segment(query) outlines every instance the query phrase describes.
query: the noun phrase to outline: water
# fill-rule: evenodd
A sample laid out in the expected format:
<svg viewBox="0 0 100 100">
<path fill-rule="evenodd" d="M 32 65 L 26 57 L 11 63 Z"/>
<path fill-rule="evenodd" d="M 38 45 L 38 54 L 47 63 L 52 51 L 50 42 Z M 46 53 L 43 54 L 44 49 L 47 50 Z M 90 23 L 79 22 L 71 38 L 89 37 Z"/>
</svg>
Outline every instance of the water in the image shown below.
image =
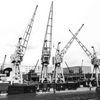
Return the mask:
<svg viewBox="0 0 100 100">
<path fill-rule="evenodd" d="M 87 93 L 88 91 L 89 93 L 89 89 L 87 88 L 80 88 L 82 89 L 72 90 L 61 91 L 57 92 L 57 90 L 55 95 L 52 90 L 52 92 L 50 92 L 44 93 L 46 92 L 42 93 L 36 93 L 38 94 L 30 93 L 22 94 L 14 95 L 4 96 L 0 96 L 0 100 L 70 100 L 68 98 L 74 97 L 75 98 L 71 100 L 82 100 L 78 98 L 80 97 L 76 97 L 75 94 L 76 94 L 80 95 L 78 94 L 82 92 L 83 94 L 83 96 L 79 95 L 82 97 L 84 97 Z M 98 100 L 93 97 L 95 99 L 87 99 L 90 100 Z M 93 93 L 91 95 L 95 93 L 93 91 Z M 86 93 L 84 92 L 87 91 Z"/>
<path fill-rule="evenodd" d="M 29 94 L 22 94 L 14 95 L 4 96 L 0 96 L 0 100 L 39 100 L 35 98 L 37 97 L 37 96 L 31 93 Z"/>
<path fill-rule="evenodd" d="M 46 93 L 48 94 L 42 93 L 44 94 L 38 94 L 29 93 L 25 94 L 21 94 L 15 95 L 4 96 L 0 96 L 0 100 L 58 100 L 54 98 L 53 99 L 53 94 L 51 93 Z M 56 98 L 57 98 L 57 97 L 56 96 Z M 60 99 L 59 98 L 59 100 L 60 100 Z"/>
<path fill-rule="evenodd" d="M 55 95 L 55 96 L 51 94 L 51 95 L 48 95 L 48 94 L 47 95 L 43 94 L 42 95 L 40 94 L 40 95 L 34 95 L 34 94 L 19 94 L 20 95 L 0 96 L 0 100 L 69 100 L 68 98 L 65 97 L 65 98 L 64 97 L 62 98 L 58 96 Z M 93 99 L 86 99 L 86 100 L 100 100 L 100 99 L 97 99 L 97 98 L 95 99 L 94 97 Z M 75 99 L 76 97 L 73 99 L 72 100 L 82 100 L 78 98 L 78 99 Z M 71 100 L 71 99 L 70 100 Z M 85 100 L 85 99 L 84 100 Z"/>
</svg>

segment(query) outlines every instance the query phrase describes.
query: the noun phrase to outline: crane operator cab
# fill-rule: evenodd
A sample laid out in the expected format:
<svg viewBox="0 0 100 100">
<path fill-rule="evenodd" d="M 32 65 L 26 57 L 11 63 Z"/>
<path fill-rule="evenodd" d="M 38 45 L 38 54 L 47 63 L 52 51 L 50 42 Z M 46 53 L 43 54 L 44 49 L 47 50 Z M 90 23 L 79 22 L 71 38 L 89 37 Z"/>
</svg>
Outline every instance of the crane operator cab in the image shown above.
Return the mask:
<svg viewBox="0 0 100 100">
<path fill-rule="evenodd" d="M 3 70 L 3 74 L 6 74 L 7 77 L 11 76 L 10 75 L 11 70 L 12 72 L 12 68 L 7 68 Z"/>
</svg>

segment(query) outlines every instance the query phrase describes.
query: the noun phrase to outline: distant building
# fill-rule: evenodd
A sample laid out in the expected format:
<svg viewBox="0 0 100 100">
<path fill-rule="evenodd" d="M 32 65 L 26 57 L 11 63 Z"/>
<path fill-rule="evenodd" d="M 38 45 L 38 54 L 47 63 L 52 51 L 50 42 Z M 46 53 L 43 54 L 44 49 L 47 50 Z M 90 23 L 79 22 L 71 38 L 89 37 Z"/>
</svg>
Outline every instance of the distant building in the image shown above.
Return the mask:
<svg viewBox="0 0 100 100">
<path fill-rule="evenodd" d="M 32 69 L 35 67 L 33 66 L 24 66 L 25 68 L 25 73 L 27 73 Z"/>
<path fill-rule="evenodd" d="M 82 73 L 86 74 L 87 73 L 91 73 L 91 66 L 71 66 L 73 67 L 69 67 L 69 69 L 68 68 L 63 68 L 63 74 L 69 74 L 69 70 L 70 69 L 73 73 Z"/>
<path fill-rule="evenodd" d="M 23 66 L 25 67 L 25 71 L 27 74 L 30 70 L 34 70 L 35 66 Z M 40 66 L 37 66 L 35 70 L 35 72 L 38 72 L 36 73 L 40 72 L 41 69 Z"/>
</svg>

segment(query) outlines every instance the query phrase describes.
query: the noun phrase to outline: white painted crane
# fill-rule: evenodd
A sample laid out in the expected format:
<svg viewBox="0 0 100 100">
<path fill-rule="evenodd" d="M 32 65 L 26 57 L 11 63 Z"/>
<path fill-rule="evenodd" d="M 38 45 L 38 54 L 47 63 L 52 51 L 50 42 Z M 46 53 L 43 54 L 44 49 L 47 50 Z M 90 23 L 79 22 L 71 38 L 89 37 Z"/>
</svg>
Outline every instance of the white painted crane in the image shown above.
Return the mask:
<svg viewBox="0 0 100 100">
<path fill-rule="evenodd" d="M 95 51 L 94 46 L 90 47 L 93 48 L 93 54 L 87 49 L 77 37 L 73 34 L 71 30 L 69 30 L 70 32 L 74 37 L 78 43 L 87 55 L 90 59 L 91 60 L 91 64 L 92 64 L 94 68 L 93 67 L 93 72 L 95 70 L 96 77 L 97 87 L 99 86 L 98 79 L 98 72 L 100 64 L 100 58 L 99 60 Z"/>
<path fill-rule="evenodd" d="M 24 36 L 19 38 L 18 43 L 15 50 L 14 54 L 11 55 L 11 59 L 12 69 L 12 74 L 11 77 L 12 75 L 11 83 L 22 83 L 22 77 L 20 71 L 20 67 L 21 63 L 23 60 L 24 55 L 27 48 L 28 43 L 32 29 L 33 24 L 37 9 L 38 5 L 37 5 L 31 19 L 29 24 L 28 25 L 24 34 Z"/>
<path fill-rule="evenodd" d="M 41 60 L 42 67 L 40 81 L 42 83 L 45 81 L 49 82 L 47 81 L 49 81 L 50 83 L 51 79 L 48 74 L 48 67 L 50 60 L 51 55 L 52 43 L 52 29 L 53 15 L 53 3 L 52 1 L 51 5 L 48 18 L 46 29 L 46 31 L 45 35 L 44 40 L 42 51 Z"/>
<path fill-rule="evenodd" d="M 67 52 L 73 42 L 75 38 L 74 36 L 73 36 L 63 49 L 60 51 L 59 46 L 60 42 L 58 43 L 55 56 L 54 59 L 54 61 L 55 71 L 53 71 L 57 73 L 56 74 L 54 73 L 55 74 L 54 77 L 54 81 L 57 83 L 59 79 L 59 82 L 65 82 L 64 78 L 65 80 L 63 73 L 63 71 L 61 71 L 61 64 L 63 61 L 64 56 Z M 84 25 L 83 23 L 82 25 L 75 34 L 76 37 Z"/>
</svg>

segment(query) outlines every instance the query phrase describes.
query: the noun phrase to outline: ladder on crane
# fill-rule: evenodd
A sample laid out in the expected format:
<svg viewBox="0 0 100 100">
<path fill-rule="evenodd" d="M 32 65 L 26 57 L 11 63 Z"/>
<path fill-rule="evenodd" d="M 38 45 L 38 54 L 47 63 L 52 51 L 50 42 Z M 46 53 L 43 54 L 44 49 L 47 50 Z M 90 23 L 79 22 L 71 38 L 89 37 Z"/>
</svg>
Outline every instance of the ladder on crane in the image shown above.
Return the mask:
<svg viewBox="0 0 100 100">
<path fill-rule="evenodd" d="M 74 37 L 78 43 L 87 55 L 90 59 L 91 60 L 91 64 L 92 64 L 94 68 L 93 69 L 93 73 L 94 71 L 95 70 L 96 77 L 96 81 L 97 87 L 99 86 L 98 77 L 98 69 L 100 72 L 99 68 L 100 64 L 100 59 L 98 59 L 94 48 L 93 46 L 90 48 L 93 48 L 93 54 L 85 47 L 79 39 L 75 36 L 71 30 L 69 30 L 70 32 Z M 91 79 L 92 77 L 93 79 L 93 74 L 92 75 Z"/>
<path fill-rule="evenodd" d="M 44 40 L 42 51 L 41 60 L 42 67 L 41 74 L 41 78 L 40 79 L 41 83 L 46 82 L 44 81 L 49 81 L 50 83 L 51 79 L 48 74 L 48 67 L 51 55 L 52 41 L 52 29 L 53 15 L 53 3 L 52 1 L 49 13 L 49 15 L 47 23 L 46 31 L 45 35 Z"/>
<path fill-rule="evenodd" d="M 30 21 L 30 22 L 27 27 L 25 31 L 24 36 L 19 38 L 18 45 L 17 43 L 16 49 L 13 55 L 11 55 L 11 59 L 12 69 L 13 70 L 12 74 L 12 78 L 11 83 L 22 83 L 22 77 L 20 71 L 20 65 L 23 60 L 24 55 L 27 48 L 28 43 L 32 29 L 33 24 L 37 9 L 38 5 L 37 5 Z"/>
<path fill-rule="evenodd" d="M 61 69 L 61 63 L 63 62 L 63 58 L 64 56 L 67 52 L 73 42 L 75 38 L 74 36 L 73 36 L 63 49 L 60 51 L 59 50 L 59 54 L 58 52 L 57 54 L 58 50 L 56 50 L 56 54 L 54 58 L 54 64 L 55 68 L 56 71 L 53 71 L 57 73 L 54 75 L 57 75 L 53 77 L 57 79 L 55 79 L 54 78 L 54 82 L 56 80 L 56 83 L 58 79 L 59 80 L 62 82 L 65 82 L 65 79 L 62 71 L 61 70 L 56 70 L 56 69 Z M 75 34 L 76 37 L 84 25 L 83 23 L 81 26 Z M 59 42 L 58 45 L 59 47 Z M 58 77 L 59 76 L 61 77 Z"/>
</svg>

